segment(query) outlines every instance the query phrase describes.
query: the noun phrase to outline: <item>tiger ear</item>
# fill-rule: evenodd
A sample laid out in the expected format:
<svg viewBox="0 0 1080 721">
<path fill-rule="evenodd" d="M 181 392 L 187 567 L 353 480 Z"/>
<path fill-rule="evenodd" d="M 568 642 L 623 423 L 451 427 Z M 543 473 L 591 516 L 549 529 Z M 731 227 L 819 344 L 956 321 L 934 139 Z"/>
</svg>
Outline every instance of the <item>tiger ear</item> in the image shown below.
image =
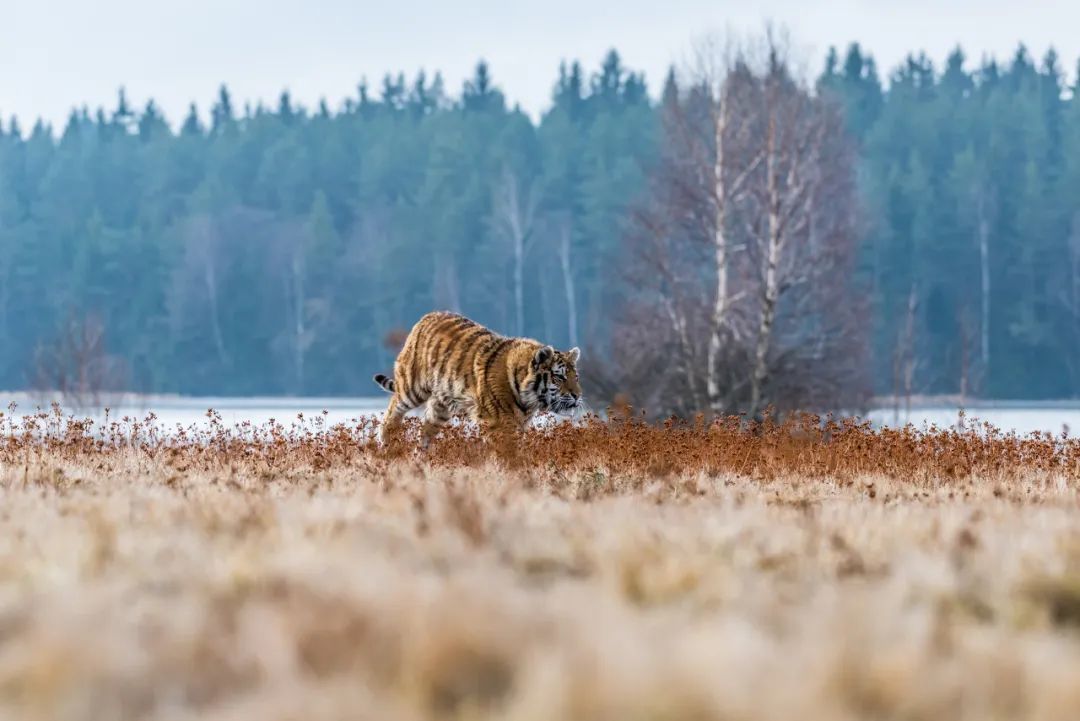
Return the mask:
<svg viewBox="0 0 1080 721">
<path fill-rule="evenodd" d="M 568 356 L 572 364 L 576 364 L 580 357 L 580 350 L 578 347 L 574 347 L 567 352 L 567 356 Z"/>
<path fill-rule="evenodd" d="M 542 365 L 550 360 L 554 355 L 554 348 L 550 346 L 544 346 L 536 351 L 532 360 L 532 365 L 533 369 L 537 369 Z"/>
</svg>

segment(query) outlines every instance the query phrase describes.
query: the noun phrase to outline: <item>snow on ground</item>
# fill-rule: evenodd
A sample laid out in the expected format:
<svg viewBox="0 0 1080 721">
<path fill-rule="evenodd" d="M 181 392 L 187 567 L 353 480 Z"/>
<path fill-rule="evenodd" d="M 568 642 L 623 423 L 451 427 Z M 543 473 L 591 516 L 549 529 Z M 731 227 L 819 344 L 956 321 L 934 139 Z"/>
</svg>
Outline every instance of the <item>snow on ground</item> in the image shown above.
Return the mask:
<svg viewBox="0 0 1080 721">
<path fill-rule="evenodd" d="M 228 427 L 244 422 L 261 425 L 273 420 L 287 427 L 297 422 L 300 413 L 308 423 L 321 415 L 325 428 L 340 423 L 350 424 L 364 417 L 381 416 L 388 399 L 384 396 L 347 398 L 325 397 L 296 398 L 280 397 L 194 397 L 163 396 L 128 397 L 111 402 L 109 413 L 111 419 L 127 417 L 142 419 L 152 410 L 156 416 L 158 427 L 165 429 L 207 425 L 207 410 L 212 409 L 218 413 L 223 424 Z M 1071 436 L 1080 431 L 1080 402 L 983 402 L 974 403 L 966 410 L 965 425 L 969 427 L 984 420 L 1003 431 L 1024 434 L 1037 431 L 1059 434 L 1066 428 Z M 875 426 L 895 426 L 910 423 L 917 427 L 934 424 L 940 427 L 956 427 L 960 417 L 959 406 L 947 404 L 925 404 L 912 408 L 909 416 L 901 408 L 898 414 L 890 407 L 872 410 L 868 417 Z M 23 415 L 33 413 L 43 405 L 42 401 L 20 393 L 0 394 L 0 407 L 14 402 L 16 406 L 13 418 L 16 424 Z M 64 414 L 99 419 L 103 418 L 103 409 Z M 423 409 L 416 409 L 409 415 L 419 415 Z"/>
</svg>

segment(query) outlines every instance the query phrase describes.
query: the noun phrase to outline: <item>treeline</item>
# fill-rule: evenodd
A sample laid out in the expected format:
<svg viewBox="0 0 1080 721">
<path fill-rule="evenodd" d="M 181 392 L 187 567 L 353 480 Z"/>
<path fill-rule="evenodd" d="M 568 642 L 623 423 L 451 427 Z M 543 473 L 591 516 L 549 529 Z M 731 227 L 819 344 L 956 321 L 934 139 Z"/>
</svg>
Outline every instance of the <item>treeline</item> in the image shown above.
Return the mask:
<svg viewBox="0 0 1080 721">
<path fill-rule="evenodd" d="M 538 126 L 507 102 L 482 63 L 457 95 L 448 95 L 439 76 L 387 77 L 376 90 L 362 84 L 340 110 L 300 108 L 284 93 L 276 108 L 238 107 L 223 87 L 204 124 L 194 105 L 174 133 L 153 103 L 135 111 L 121 95 L 114 111 L 75 111 L 59 135 L 39 122 L 23 139 L 14 120 L 5 122 L 0 151 L 0 387 L 25 386 L 37 343 L 52 338 L 73 312 L 100 316 L 110 352 L 127 362 L 129 384 L 138 390 L 231 394 L 372 394 L 371 372 L 390 368 L 394 354 L 388 337 L 433 308 L 458 309 L 502 331 L 535 334 L 567 347 L 602 335 L 607 314 L 608 266 L 628 198 L 642 186 L 642 170 L 655 150 L 655 119 L 642 77 L 625 69 L 614 52 L 594 74 L 574 64 L 561 68 L 552 106 Z M 518 320 L 513 271 L 516 241 L 521 241 L 523 309 Z M 569 286 L 554 239 L 568 238 Z"/>
<path fill-rule="evenodd" d="M 885 90 L 872 57 L 853 46 L 843 58 L 830 52 L 818 87 L 838 94 L 845 104 L 849 131 L 857 138 L 861 157 L 860 180 L 865 212 L 862 246 L 862 277 L 873 303 L 875 375 L 879 392 L 907 385 L 915 392 L 946 393 L 966 392 L 994 398 L 1059 398 L 1080 396 L 1080 95 L 1077 84 L 1069 88 L 1060 58 L 1051 50 L 1037 63 L 1022 46 L 1006 64 L 987 59 L 969 71 L 962 51 L 956 50 L 939 69 L 924 56 L 913 57 L 890 73 Z"/>
<path fill-rule="evenodd" d="M 625 261 L 635 213 L 664 154 L 663 101 L 650 100 L 643 75 L 628 70 L 614 51 L 592 72 L 575 63 L 560 67 L 550 106 L 537 123 L 507 102 L 483 63 L 459 92 L 447 92 L 439 76 L 387 76 L 376 89 L 363 85 L 338 108 L 300 108 L 284 93 L 275 108 L 237 106 L 224 86 L 205 116 L 194 107 L 174 128 L 152 103 L 136 110 L 121 95 L 112 111 L 74 110 L 64 129 L 0 122 L 0 387 L 17 388 L 33 381 L 38 350 L 69 328 L 72 316 L 100 318 L 109 353 L 124 364 L 127 386 L 139 391 L 233 394 L 371 394 L 371 373 L 391 366 L 395 335 L 430 308 L 455 308 L 504 332 L 529 334 L 618 362 L 613 335 L 635 290 Z M 905 384 L 913 392 L 966 392 L 998 397 L 1059 397 L 1080 395 L 1080 102 L 1072 96 L 1055 56 L 1036 64 L 1023 52 L 1002 66 L 989 61 L 970 71 L 957 53 L 942 70 L 915 57 L 883 82 L 870 57 L 853 46 L 842 59 L 831 53 L 817 85 L 822 95 L 839 99 L 858 154 L 857 281 L 867 302 L 873 331 L 869 364 L 875 390 L 885 394 Z M 679 95 L 674 74 L 657 95 Z"/>
</svg>

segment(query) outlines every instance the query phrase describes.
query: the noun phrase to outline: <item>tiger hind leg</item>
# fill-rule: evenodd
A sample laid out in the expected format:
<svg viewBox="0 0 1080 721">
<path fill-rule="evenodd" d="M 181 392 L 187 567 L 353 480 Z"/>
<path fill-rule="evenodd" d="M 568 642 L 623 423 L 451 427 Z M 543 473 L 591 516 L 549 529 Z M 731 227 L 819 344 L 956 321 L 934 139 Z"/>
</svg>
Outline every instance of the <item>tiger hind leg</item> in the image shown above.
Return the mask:
<svg viewBox="0 0 1080 721">
<path fill-rule="evenodd" d="M 426 449 L 439 430 L 449 422 L 451 413 L 450 404 L 444 397 L 433 397 L 428 400 L 424 421 L 422 426 L 421 447 Z"/>
<path fill-rule="evenodd" d="M 401 426 L 404 415 L 420 404 L 412 402 L 407 394 L 395 392 L 390 400 L 381 425 L 379 435 L 380 442 L 384 444 L 389 440 L 396 436 Z"/>
</svg>

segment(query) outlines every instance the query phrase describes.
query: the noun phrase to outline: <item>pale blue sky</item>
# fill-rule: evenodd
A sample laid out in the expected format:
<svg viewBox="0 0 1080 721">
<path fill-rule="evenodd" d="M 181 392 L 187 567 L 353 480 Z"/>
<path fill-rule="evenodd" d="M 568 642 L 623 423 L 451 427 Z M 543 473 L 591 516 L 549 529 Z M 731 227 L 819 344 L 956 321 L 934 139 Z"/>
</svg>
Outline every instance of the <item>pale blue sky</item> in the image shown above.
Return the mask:
<svg viewBox="0 0 1080 721">
<path fill-rule="evenodd" d="M 175 125 L 192 99 L 205 112 L 220 83 L 227 82 L 238 102 L 261 99 L 271 104 L 286 86 L 300 102 L 312 107 L 322 95 L 336 108 L 365 74 L 374 86 L 386 71 L 440 70 L 455 92 L 481 56 L 490 62 L 497 83 L 511 99 L 533 113 L 545 107 L 560 58 L 581 58 L 591 70 L 609 47 L 617 47 L 630 67 L 645 70 L 654 92 L 666 67 L 683 57 L 695 37 L 712 30 L 753 31 L 770 19 L 787 27 L 816 72 L 827 47 L 857 40 L 874 52 L 883 66 L 892 67 L 909 49 L 924 48 L 938 61 L 959 41 L 976 58 L 985 52 L 1007 57 L 1022 39 L 1038 58 L 1053 43 L 1072 75 L 1080 52 L 1080 2 L 1069 0 L 911 0 L 902 3 L 885 0 L 721 0 L 694 2 L 687 0 L 601 2 L 580 0 L 438 2 L 407 0 L 375 3 L 337 0 L 2 0 L 0 35 L 0 117 L 18 114 L 26 127 L 36 115 L 61 125 L 72 105 L 113 106 L 120 85 L 140 107 L 152 93 Z"/>
</svg>

